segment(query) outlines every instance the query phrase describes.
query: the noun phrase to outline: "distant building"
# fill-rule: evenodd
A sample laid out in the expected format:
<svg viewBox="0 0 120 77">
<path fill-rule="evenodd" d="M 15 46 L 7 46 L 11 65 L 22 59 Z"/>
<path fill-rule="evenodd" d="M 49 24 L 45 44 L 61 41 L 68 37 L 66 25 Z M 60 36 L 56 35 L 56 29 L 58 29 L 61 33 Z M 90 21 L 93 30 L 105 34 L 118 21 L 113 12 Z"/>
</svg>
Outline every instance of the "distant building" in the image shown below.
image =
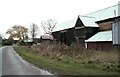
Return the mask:
<svg viewBox="0 0 120 77">
<path fill-rule="evenodd" d="M 24 40 L 24 44 L 27 45 L 33 45 L 33 39 L 31 38 L 27 38 L 29 39 Z"/>
<path fill-rule="evenodd" d="M 48 34 L 43 34 L 45 35 L 41 35 L 40 39 L 40 43 L 51 43 L 49 42 L 53 41 L 53 36 Z"/>
<path fill-rule="evenodd" d="M 19 38 L 13 38 L 13 44 L 17 44 L 19 42 Z"/>
</svg>

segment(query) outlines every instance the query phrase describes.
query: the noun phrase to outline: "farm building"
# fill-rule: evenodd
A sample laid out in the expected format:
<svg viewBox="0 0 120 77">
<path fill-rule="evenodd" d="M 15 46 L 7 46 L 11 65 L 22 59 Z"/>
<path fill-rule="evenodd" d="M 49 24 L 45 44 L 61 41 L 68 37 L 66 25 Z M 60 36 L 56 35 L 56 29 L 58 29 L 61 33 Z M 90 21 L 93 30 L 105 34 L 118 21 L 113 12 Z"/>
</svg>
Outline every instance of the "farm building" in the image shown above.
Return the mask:
<svg viewBox="0 0 120 77">
<path fill-rule="evenodd" d="M 97 11 L 87 14 L 84 16 L 78 16 L 78 18 L 73 19 L 69 21 L 59 24 L 57 24 L 52 33 L 56 41 L 60 42 L 62 44 L 70 45 L 72 44 L 77 45 L 81 45 L 89 49 L 91 49 L 93 47 L 94 47 L 93 49 L 99 49 L 103 50 L 107 49 L 112 48 L 112 29 L 113 23 L 115 20 L 115 19 L 120 17 L 118 11 L 118 9 L 119 5 L 115 5 L 110 7 Z M 106 34 L 108 35 L 105 39 L 104 36 Z M 101 38 L 101 42 L 100 40 Z M 97 38 L 98 37 L 100 38 Z"/>
<path fill-rule="evenodd" d="M 96 21 L 95 19 L 95 24 L 96 22 L 99 26 L 99 30 L 101 31 L 105 31 L 112 30 L 112 23 L 113 23 L 115 19 L 120 17 L 118 14 L 118 5 L 115 5 L 110 7 L 94 12 L 86 15 L 90 16 L 95 17 Z"/>
<path fill-rule="evenodd" d="M 76 39 L 76 41 L 78 44 L 79 45 L 85 45 L 85 40 L 89 38 L 98 32 L 98 28 L 99 28 L 97 24 L 95 22 L 95 18 L 94 17 L 84 16 L 79 16 L 78 20 L 77 21 L 75 26 L 74 35 Z"/>
<path fill-rule="evenodd" d="M 40 40 L 41 43 L 51 43 L 49 42 L 53 41 L 53 36 L 48 34 L 43 34 L 45 35 L 41 35 Z"/>
<path fill-rule="evenodd" d="M 112 30 L 116 27 L 114 23 L 116 21 L 114 20 L 120 18 L 119 16 L 117 17 L 115 17 L 100 21 L 97 22 L 99 26 L 99 31 L 101 32 L 99 32 L 93 36 L 86 40 L 85 39 L 86 44 L 86 48 L 88 49 L 99 50 L 109 50 L 113 48 L 113 40 L 112 41 L 113 37 L 114 37 L 115 40 L 116 39 L 117 41 L 118 37 L 116 36 L 114 36 L 115 34 L 114 32 L 114 35 L 112 35 L 113 33 Z M 100 40 L 101 39 L 103 40 Z"/>
<path fill-rule="evenodd" d="M 27 45 L 32 45 L 33 43 L 33 39 L 31 38 L 27 38 L 29 39 L 24 40 L 24 44 Z"/>
<path fill-rule="evenodd" d="M 33 45 L 34 44 L 40 43 L 40 37 L 39 36 L 37 37 L 33 38 L 35 39 L 29 38 L 25 40 L 24 41 L 25 44 Z"/>
<path fill-rule="evenodd" d="M 98 32 L 98 26 L 95 22 L 94 24 L 95 20 L 94 22 L 95 19 L 93 17 L 83 16 L 77 16 L 79 17 L 68 21 L 61 24 L 56 25 L 55 29 L 54 30 L 52 33 L 53 35 L 56 40 L 57 41 L 61 43 L 61 44 L 65 44 L 69 46 L 72 44 L 76 44 L 77 43 L 79 45 L 83 45 L 81 46 L 85 45 L 85 40 L 87 39 Z"/>
<path fill-rule="evenodd" d="M 97 50 L 109 50 L 113 47 L 112 44 L 112 30 L 108 31 L 103 31 L 99 32 L 87 40 L 85 40 L 86 44 L 86 48 L 88 49 Z"/>
<path fill-rule="evenodd" d="M 99 26 L 99 31 L 101 32 L 99 32 L 90 38 L 85 41 L 86 43 L 86 47 L 87 49 L 100 50 L 109 50 L 113 48 L 113 46 L 112 41 L 113 43 L 112 36 L 113 36 L 112 33 L 112 28 L 114 25 L 113 24 L 116 19 L 120 18 L 120 16 L 118 14 L 118 5 L 117 5 L 107 8 L 104 9 L 90 14 L 91 16 L 91 14 L 96 16 L 97 19 L 96 22 Z M 102 15 L 103 13 L 103 17 Z"/>
<path fill-rule="evenodd" d="M 68 45 L 72 44 L 70 43 L 75 41 L 74 32 L 74 27 L 76 23 L 77 19 L 77 18 L 74 19 L 70 20 L 66 22 L 59 24 L 57 24 L 53 30 L 52 34 L 57 43 L 59 43 L 63 44 L 63 43 Z"/>
</svg>

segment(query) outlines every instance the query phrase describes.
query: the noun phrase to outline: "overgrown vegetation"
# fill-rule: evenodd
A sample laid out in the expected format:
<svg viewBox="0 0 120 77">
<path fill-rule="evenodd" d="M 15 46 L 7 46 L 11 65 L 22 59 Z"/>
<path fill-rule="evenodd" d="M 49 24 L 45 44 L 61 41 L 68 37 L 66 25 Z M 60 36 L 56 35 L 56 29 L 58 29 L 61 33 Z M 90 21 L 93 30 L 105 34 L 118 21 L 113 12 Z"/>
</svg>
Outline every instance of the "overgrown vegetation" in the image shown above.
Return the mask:
<svg viewBox="0 0 120 77">
<path fill-rule="evenodd" d="M 82 49 L 77 47 L 67 47 L 62 45 L 50 44 L 52 45 L 44 44 L 40 44 L 42 45 L 38 45 L 30 47 L 15 47 L 15 49 L 19 54 L 20 55 L 25 59 L 39 67 L 42 68 L 46 69 L 58 74 L 67 75 L 73 74 L 78 75 L 85 75 L 89 74 L 98 75 L 98 74 L 102 75 L 117 74 L 120 70 L 118 68 L 120 65 L 118 65 L 118 53 L 116 49 L 114 49 L 110 51 L 99 51 L 85 50 L 83 47 Z"/>
<path fill-rule="evenodd" d="M 2 47 L 1 43 L 0 46 L 1 47 Z"/>
</svg>

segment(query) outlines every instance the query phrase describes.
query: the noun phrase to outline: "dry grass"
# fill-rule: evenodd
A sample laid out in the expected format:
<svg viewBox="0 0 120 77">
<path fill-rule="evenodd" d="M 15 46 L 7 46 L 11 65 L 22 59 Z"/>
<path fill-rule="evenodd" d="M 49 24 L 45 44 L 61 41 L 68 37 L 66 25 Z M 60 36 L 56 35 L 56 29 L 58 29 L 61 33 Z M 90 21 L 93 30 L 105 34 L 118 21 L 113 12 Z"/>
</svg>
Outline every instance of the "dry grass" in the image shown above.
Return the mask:
<svg viewBox="0 0 120 77">
<path fill-rule="evenodd" d="M 72 57 L 71 59 L 71 56 L 66 54 L 62 55 L 59 54 L 54 52 L 53 54 L 53 52 L 49 53 L 46 53 L 47 51 L 44 52 L 44 51 L 38 54 L 38 52 L 36 53 L 35 51 L 31 51 L 32 49 L 33 48 L 29 48 L 22 46 L 24 47 L 18 46 L 16 47 L 14 47 L 18 54 L 24 59 L 40 68 L 45 69 L 52 72 L 53 73 L 59 75 L 118 75 L 117 69 L 113 66 L 115 65 L 109 63 L 108 65 L 107 63 L 103 65 L 103 63 L 96 63 L 92 61 L 87 60 L 89 61 L 87 62 L 81 61 L 81 59 L 75 58 Z"/>
<path fill-rule="evenodd" d="M 40 54 L 41 55 L 43 55 L 52 56 L 50 55 L 55 56 L 66 56 L 70 58 L 76 59 L 87 60 L 93 61 L 106 62 L 117 62 L 118 60 L 118 51 L 115 49 L 114 49 L 110 51 L 102 51 L 88 50 L 85 49 L 80 47 L 67 47 L 63 45 L 55 44 L 43 44 L 34 46 L 31 47 L 32 51 L 33 51 Z"/>
<path fill-rule="evenodd" d="M 73 46 L 75 47 L 71 46 L 73 47 L 68 47 L 64 45 L 54 44 L 42 44 L 38 45 L 32 46 L 28 49 L 32 50 L 32 52 L 35 52 L 42 56 L 46 56 L 50 58 L 51 59 L 55 59 L 59 61 L 67 62 L 68 63 L 72 62 L 76 63 L 79 62 L 83 64 L 91 64 L 95 65 L 95 67 L 102 70 L 115 71 L 120 71 L 120 70 L 118 70 L 119 65 L 118 64 L 118 51 L 115 49 L 114 49 L 110 51 L 99 51 L 91 50 L 87 50 L 81 47 L 77 47 Z"/>
</svg>

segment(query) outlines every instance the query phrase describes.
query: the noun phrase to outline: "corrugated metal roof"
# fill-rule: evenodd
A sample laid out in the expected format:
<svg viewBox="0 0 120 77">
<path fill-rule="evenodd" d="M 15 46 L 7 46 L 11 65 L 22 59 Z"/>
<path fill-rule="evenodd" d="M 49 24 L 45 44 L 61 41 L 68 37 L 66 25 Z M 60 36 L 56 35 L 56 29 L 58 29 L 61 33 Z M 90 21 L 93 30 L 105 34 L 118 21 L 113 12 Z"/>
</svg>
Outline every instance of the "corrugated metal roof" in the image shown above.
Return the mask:
<svg viewBox="0 0 120 77">
<path fill-rule="evenodd" d="M 75 19 L 72 19 L 66 22 L 59 24 L 57 24 L 53 30 L 53 32 L 62 30 L 71 28 L 75 27 L 76 21 L 77 23 L 77 18 L 73 18 Z M 83 23 L 85 27 L 98 27 L 98 26 L 95 22 L 95 18 L 86 16 L 79 16 L 79 17 Z"/>
<path fill-rule="evenodd" d="M 87 14 L 84 16 L 79 16 L 79 17 L 83 23 L 86 27 L 98 27 L 98 25 L 94 22 L 104 20 L 106 19 L 116 17 L 114 16 L 119 16 L 118 9 L 118 4 L 113 6 L 97 11 L 92 13 Z M 53 32 L 62 30 L 67 29 L 74 27 L 77 20 L 77 18 L 75 18 L 73 19 L 68 21 L 60 24 L 57 24 L 53 30 Z M 120 8 L 120 5 L 119 6 Z M 116 12 L 116 15 L 115 14 Z"/>
<path fill-rule="evenodd" d="M 97 20 L 93 17 L 87 16 L 79 16 L 79 17 L 83 23 L 85 27 L 100 27 L 95 23 L 96 21 L 94 20 Z"/>
<path fill-rule="evenodd" d="M 89 14 L 85 14 L 88 16 L 95 17 L 96 19 L 96 21 L 98 21 L 106 19 L 115 17 L 115 12 L 117 17 L 118 15 L 119 17 L 118 8 L 119 6 L 120 8 L 120 5 L 117 4 L 117 5 L 112 6 L 104 9 L 93 12 Z"/>
<path fill-rule="evenodd" d="M 74 27 L 77 20 L 77 18 L 73 18 L 75 19 L 72 19 L 63 23 L 57 24 L 53 30 L 53 32 L 62 30 L 67 29 Z"/>
<path fill-rule="evenodd" d="M 112 31 L 110 30 L 111 31 L 107 31 L 99 32 L 87 40 L 84 41 L 86 42 L 99 42 L 108 41 L 112 41 Z"/>
</svg>

